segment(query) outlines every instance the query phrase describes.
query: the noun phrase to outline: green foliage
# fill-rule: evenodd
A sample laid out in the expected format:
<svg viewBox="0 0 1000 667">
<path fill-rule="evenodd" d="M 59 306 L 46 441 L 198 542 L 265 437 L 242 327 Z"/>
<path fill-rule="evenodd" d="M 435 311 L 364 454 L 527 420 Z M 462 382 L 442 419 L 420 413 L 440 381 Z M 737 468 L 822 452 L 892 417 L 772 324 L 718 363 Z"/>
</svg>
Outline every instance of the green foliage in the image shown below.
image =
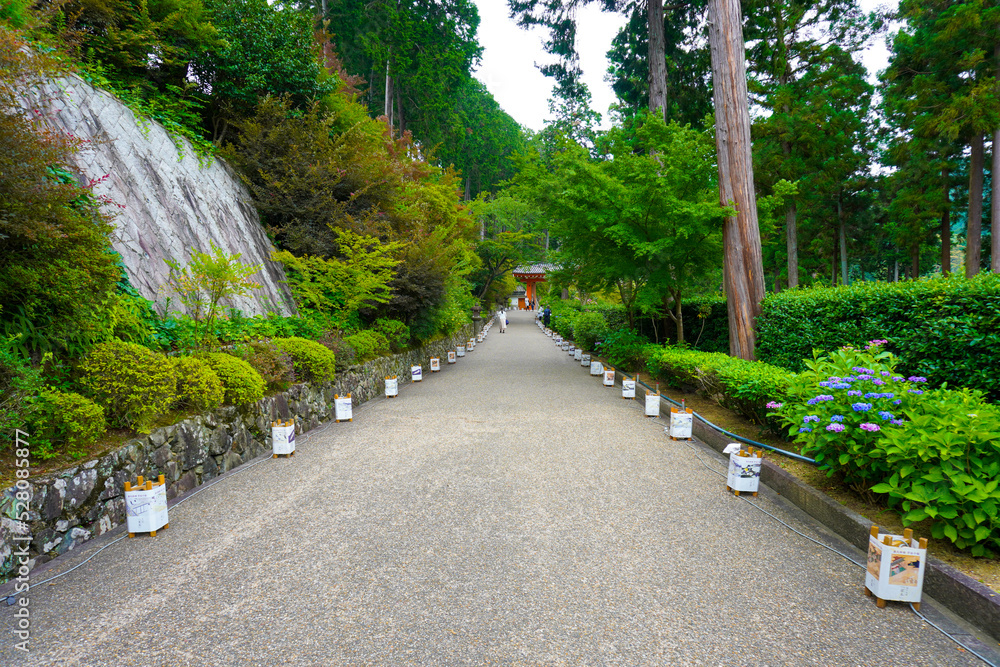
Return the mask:
<svg viewBox="0 0 1000 667">
<path fill-rule="evenodd" d="M 786 370 L 760 362 L 744 360 L 717 353 L 706 353 L 678 347 L 657 348 L 652 346 L 648 349 L 647 368 L 651 375 L 675 387 L 682 388 L 689 386 L 718 401 L 722 406 L 734 410 L 756 424 L 773 426 L 773 422 L 769 422 L 767 402 L 786 393 L 791 376 Z"/>
<path fill-rule="evenodd" d="M 356 321 L 358 311 L 364 306 L 389 302 L 391 298 L 389 284 L 394 275 L 394 268 L 400 263 L 391 256 L 402 248 L 402 243 L 382 243 L 376 238 L 357 234 L 351 231 L 333 228 L 340 258 L 325 259 L 317 256 L 296 257 L 287 251 L 274 252 L 272 258 L 285 266 L 288 283 L 301 309 L 329 313 L 341 327 Z"/>
<path fill-rule="evenodd" d="M 634 372 L 644 366 L 646 358 L 650 351 L 646 349 L 649 344 L 648 339 L 627 328 L 612 328 L 597 347 L 601 355 L 605 356 L 614 366 L 621 367 L 630 372 Z"/>
<path fill-rule="evenodd" d="M 196 78 L 212 96 L 211 112 L 217 141 L 224 137 L 226 123 L 256 105 L 259 99 L 267 95 L 281 96 L 287 94 L 300 108 L 334 90 L 336 81 L 324 74 L 319 62 L 318 44 L 313 39 L 313 20 L 309 13 L 299 11 L 290 5 L 271 4 L 264 0 L 207 0 L 206 5 L 221 39 L 221 47 L 208 50 L 191 63 Z"/>
<path fill-rule="evenodd" d="M 44 459 L 51 458 L 65 451 L 76 458 L 82 456 L 81 448 L 88 445 L 105 433 L 106 429 L 104 410 L 93 401 L 76 393 L 47 389 L 43 389 L 30 399 L 30 425 L 29 438 L 32 456 Z"/>
<path fill-rule="evenodd" d="M 371 330 L 364 330 L 345 338 L 344 341 L 353 348 L 356 352 L 358 362 L 363 362 L 389 354 L 389 343 L 385 336 L 379 332 Z"/>
<path fill-rule="evenodd" d="M 26 111 L 19 96 L 64 72 L 53 56 L 30 47 L 23 34 L 0 24 L 0 336 L 19 335 L 17 345 L 24 352 L 56 350 L 82 353 L 93 343 L 112 334 L 104 312 L 114 297 L 114 287 L 119 276 L 114 257 L 108 251 L 112 229 L 111 219 L 101 211 L 89 187 L 81 187 L 74 176 L 64 168 L 83 145 L 82 140 L 50 128 L 48 122 L 51 109 L 41 102 Z"/>
<path fill-rule="evenodd" d="M 578 346 L 586 350 L 591 350 L 596 349 L 596 344 L 604 339 L 607 335 L 609 331 L 608 327 L 604 318 L 601 314 L 593 312 L 581 312 L 577 316 L 573 324 L 574 339 Z"/>
<path fill-rule="evenodd" d="M 95 346 L 91 353 L 78 365 L 81 375 L 80 384 L 98 404 L 104 407 L 110 426 L 132 428 L 141 433 L 149 432 L 156 417 L 168 411 L 176 399 L 176 381 L 173 364 L 163 355 L 136 344 L 117 340 L 111 340 Z"/>
<path fill-rule="evenodd" d="M 14 351 L 13 340 L 0 339 L 0 451 L 15 442 L 15 429 L 24 429 L 28 418 L 27 414 L 28 400 L 43 388 L 43 381 L 38 369 L 34 368 L 27 359 Z"/>
<path fill-rule="evenodd" d="M 176 378 L 176 405 L 183 407 L 191 407 L 203 412 L 213 410 L 222 404 L 224 398 L 225 390 L 218 376 L 206 362 L 201 359 L 183 356 L 172 359 Z"/>
<path fill-rule="evenodd" d="M 936 539 L 946 538 L 962 549 L 970 549 L 973 556 L 993 556 L 1000 551 L 1000 480 L 1000 412 L 995 406 L 985 403 L 980 392 L 937 389 L 926 393 L 916 406 L 902 411 L 907 421 L 899 427 L 885 431 L 878 447 L 891 474 L 872 487 L 872 491 L 887 494 L 891 505 L 901 508 L 904 526 L 927 519 L 933 519 L 931 534 Z"/>
<path fill-rule="evenodd" d="M 260 375 L 265 382 L 269 392 L 282 392 L 295 383 L 296 378 L 294 362 L 291 355 L 283 350 L 272 341 L 259 340 L 237 346 L 234 353 L 253 367 Z"/>
<path fill-rule="evenodd" d="M 334 353 L 328 348 L 316 342 L 297 337 L 272 339 L 272 343 L 291 357 L 297 372 L 304 380 L 314 382 L 328 382 L 333 380 L 336 370 L 336 361 Z"/>
<path fill-rule="evenodd" d="M 337 372 L 341 372 L 347 370 L 350 366 L 354 364 L 358 354 L 354 347 L 345 341 L 339 332 L 335 331 L 328 331 L 318 338 L 318 342 L 329 349 L 335 355 Z"/>
<path fill-rule="evenodd" d="M 176 260 L 164 259 L 170 269 L 168 283 L 169 287 L 189 310 L 197 329 L 203 327 L 203 339 L 208 339 L 216 319 L 220 313 L 220 302 L 224 299 L 247 295 L 252 289 L 259 289 L 261 285 L 249 279 L 260 269 L 259 265 L 245 265 L 239 261 L 241 253 L 227 254 L 213 243 L 211 254 L 191 250 L 191 259 L 184 267 Z"/>
<path fill-rule="evenodd" d="M 196 354 L 197 358 L 204 360 L 215 372 L 225 390 L 225 403 L 235 405 L 246 405 L 260 400 L 263 396 L 266 385 L 258 372 L 246 362 L 232 355 L 218 352 L 203 352 Z"/>
<path fill-rule="evenodd" d="M 760 359 L 796 371 L 803 369 L 804 359 L 812 358 L 812 349 L 834 349 L 843 345 L 859 346 L 874 338 L 888 338 L 888 348 L 895 352 L 905 373 L 927 377 L 932 385 L 948 384 L 983 390 L 993 400 L 1000 398 L 1000 378 L 994 371 L 1000 362 L 1000 275 L 986 274 L 969 281 L 958 276 L 894 283 L 866 282 L 844 287 L 795 290 L 768 296 L 762 304 L 762 313 L 757 319 L 757 354 Z"/>
<path fill-rule="evenodd" d="M 1000 523 L 997 519 L 1000 500 L 997 477 L 1000 472 L 1000 411 L 975 390 L 921 389 L 926 379 L 918 376 L 904 377 L 896 372 L 897 358 L 881 348 L 884 341 L 872 341 L 862 350 L 846 347 L 806 362 L 806 370 L 791 379 L 783 403 L 769 404 L 807 455 L 812 455 L 829 474 L 837 474 L 857 490 L 888 494 L 890 505 L 901 509 L 904 526 L 931 518 L 933 538 L 947 538 L 960 548 L 970 548 L 975 556 L 989 555 L 1000 546 Z"/>
<path fill-rule="evenodd" d="M 371 329 L 381 334 L 386 338 L 391 349 L 395 352 L 399 352 L 406 348 L 410 340 L 410 330 L 408 326 L 397 320 L 381 318 L 373 323 Z"/>
</svg>

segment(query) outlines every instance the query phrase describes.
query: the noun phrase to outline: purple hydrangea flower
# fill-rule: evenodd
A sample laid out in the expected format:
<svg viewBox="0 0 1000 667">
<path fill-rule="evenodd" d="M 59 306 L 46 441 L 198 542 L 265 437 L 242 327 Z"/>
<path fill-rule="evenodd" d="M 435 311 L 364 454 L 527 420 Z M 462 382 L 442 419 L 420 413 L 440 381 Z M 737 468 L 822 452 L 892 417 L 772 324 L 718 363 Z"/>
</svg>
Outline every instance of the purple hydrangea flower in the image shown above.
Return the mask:
<svg viewBox="0 0 1000 667">
<path fill-rule="evenodd" d="M 816 415 L 808 415 L 803 418 L 803 422 L 805 423 L 814 422 L 819 422 L 820 418 Z"/>
<path fill-rule="evenodd" d="M 926 383 L 927 381 L 926 377 L 918 376 L 911 376 L 906 379 L 911 382 Z"/>
<path fill-rule="evenodd" d="M 830 388 L 837 389 L 848 389 L 852 386 L 849 383 L 845 382 L 842 382 L 838 383 L 833 383 Z"/>
<path fill-rule="evenodd" d="M 860 424 L 860 429 L 870 432 L 877 432 L 881 430 L 880 426 L 876 424 L 872 423 L 865 423 Z"/>
<path fill-rule="evenodd" d="M 831 422 L 843 422 L 844 418 L 842 415 L 833 415 L 829 418 Z"/>
<path fill-rule="evenodd" d="M 872 404 L 868 403 L 864 403 L 858 402 L 860 403 L 855 403 L 851 406 L 854 411 L 859 412 L 866 412 L 872 408 Z"/>
<path fill-rule="evenodd" d="M 885 381 L 881 379 L 877 378 L 876 378 L 871 381 L 875 385 L 880 386 L 885 384 Z"/>
<path fill-rule="evenodd" d="M 818 382 L 818 385 L 822 387 L 828 388 L 831 386 L 831 382 L 827 381 L 822 381 Z"/>
<path fill-rule="evenodd" d="M 863 395 L 863 392 L 862 392 L 858 390 L 851 390 L 847 392 L 848 397 L 849 396 L 855 396 L 859 397 Z"/>
<path fill-rule="evenodd" d="M 834 383 L 843 381 L 841 380 L 843 379 L 837 376 L 832 376 L 828 378 L 830 382 L 834 382 Z"/>
<path fill-rule="evenodd" d="M 810 405 L 816 405 L 817 401 L 818 402 L 817 398 L 812 398 L 807 400 L 807 404 Z"/>
<path fill-rule="evenodd" d="M 910 388 L 909 393 L 917 395 L 922 395 L 924 392 L 921 390 L 911 389 Z"/>
<path fill-rule="evenodd" d="M 884 377 L 888 377 L 892 374 L 888 371 L 883 370 L 880 374 Z"/>
<path fill-rule="evenodd" d="M 842 424 L 836 423 L 832 423 L 826 426 L 826 431 L 836 432 L 838 433 L 843 431 L 846 428 Z"/>
<path fill-rule="evenodd" d="M 867 399 L 877 398 L 881 398 L 881 394 L 873 392 L 866 392 L 863 397 Z"/>
<path fill-rule="evenodd" d="M 819 401 L 833 401 L 834 399 L 835 398 L 831 395 L 819 395 L 815 398 Z"/>
<path fill-rule="evenodd" d="M 858 380 L 869 380 L 873 379 L 873 376 L 869 374 L 865 373 L 861 374 L 860 373 L 857 377 Z"/>
<path fill-rule="evenodd" d="M 801 427 L 798 432 L 803 433 L 812 432 L 812 428 L 806 427 Z"/>
<path fill-rule="evenodd" d="M 896 382 L 904 381 L 904 378 L 901 376 L 893 376 L 891 379 Z"/>
<path fill-rule="evenodd" d="M 905 421 L 901 419 L 891 419 L 891 424 L 898 426 L 904 425 Z"/>
<path fill-rule="evenodd" d="M 903 402 L 902 401 L 901 399 L 897 399 L 893 401 L 894 406 L 895 405 L 899 405 Z"/>
<path fill-rule="evenodd" d="M 766 403 L 766 407 L 769 409 L 779 409 L 783 407 L 783 403 L 773 401 Z"/>
</svg>

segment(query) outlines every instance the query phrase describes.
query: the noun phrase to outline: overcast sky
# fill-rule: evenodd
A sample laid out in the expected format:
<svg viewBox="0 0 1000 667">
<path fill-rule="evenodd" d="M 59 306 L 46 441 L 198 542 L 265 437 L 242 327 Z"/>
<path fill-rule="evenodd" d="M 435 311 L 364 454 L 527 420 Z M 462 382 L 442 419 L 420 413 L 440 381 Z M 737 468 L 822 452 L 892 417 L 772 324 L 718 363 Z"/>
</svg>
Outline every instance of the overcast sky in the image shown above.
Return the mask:
<svg viewBox="0 0 1000 667">
<path fill-rule="evenodd" d="M 509 17 L 507 0 L 475 0 L 481 19 L 478 35 L 479 41 L 484 48 L 481 65 L 476 75 L 487 87 L 502 108 L 521 124 L 533 130 L 541 130 L 548 115 L 547 104 L 552 92 L 552 82 L 538 71 L 536 64 L 550 62 L 552 58 L 543 52 L 544 32 L 538 29 L 527 31 L 520 28 Z M 604 127 L 608 126 L 608 108 L 615 100 L 613 92 L 604 80 L 608 65 L 605 55 L 610 47 L 611 41 L 626 21 L 625 17 L 600 12 L 595 3 L 582 9 L 579 14 L 577 41 L 584 81 L 588 84 L 593 97 L 593 108 L 602 114 Z M 864 53 L 863 59 L 872 74 L 886 66 L 888 53 L 882 37 Z M 888 2 L 895 4 L 896 0 L 861 0 L 862 7 L 866 12 Z"/>
</svg>

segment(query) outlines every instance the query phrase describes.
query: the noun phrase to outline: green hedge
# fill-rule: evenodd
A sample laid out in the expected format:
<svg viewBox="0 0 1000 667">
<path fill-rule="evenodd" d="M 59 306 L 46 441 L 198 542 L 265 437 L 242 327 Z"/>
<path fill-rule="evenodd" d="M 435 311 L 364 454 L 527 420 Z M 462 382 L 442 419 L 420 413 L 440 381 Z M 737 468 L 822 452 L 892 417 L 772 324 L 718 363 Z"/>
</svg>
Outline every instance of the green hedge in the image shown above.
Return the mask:
<svg viewBox="0 0 1000 667">
<path fill-rule="evenodd" d="M 761 362 L 743 360 L 719 353 L 708 353 L 682 348 L 649 346 L 647 354 L 647 368 L 651 375 L 669 386 L 681 389 L 686 385 L 695 387 L 698 391 L 719 401 L 722 406 L 735 411 L 757 424 L 766 425 L 779 432 L 777 424 L 767 416 L 768 412 L 767 403 L 785 396 L 792 376 L 787 370 Z"/>
<path fill-rule="evenodd" d="M 983 391 L 994 401 L 1000 399 L 1000 323 L 1000 275 L 983 274 L 971 280 L 958 276 L 892 283 L 866 282 L 833 288 L 814 288 L 788 291 L 766 297 L 758 320 L 757 354 L 759 359 L 795 371 L 803 369 L 803 360 L 812 358 L 812 349 L 832 350 L 844 345 L 861 346 L 870 339 L 888 339 L 887 348 L 900 358 L 902 373 L 927 377 L 931 385 L 963 386 Z"/>
</svg>

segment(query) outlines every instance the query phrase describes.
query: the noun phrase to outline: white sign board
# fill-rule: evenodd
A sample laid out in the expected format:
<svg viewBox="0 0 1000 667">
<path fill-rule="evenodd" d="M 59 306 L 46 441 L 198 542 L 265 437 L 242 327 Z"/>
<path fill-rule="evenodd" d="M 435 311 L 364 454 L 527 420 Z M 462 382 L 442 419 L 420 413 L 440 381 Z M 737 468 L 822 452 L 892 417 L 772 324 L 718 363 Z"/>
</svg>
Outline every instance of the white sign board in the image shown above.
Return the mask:
<svg viewBox="0 0 1000 667">
<path fill-rule="evenodd" d="M 636 380 L 627 378 L 622 380 L 622 398 L 635 398 L 636 384 Z"/>
<path fill-rule="evenodd" d="M 610 387 L 614 385 L 615 381 L 615 370 L 604 370 L 603 375 L 603 386 Z"/>
<path fill-rule="evenodd" d="M 590 376 L 599 376 L 603 374 L 604 370 L 603 364 L 599 361 L 592 361 L 590 364 Z"/>
<path fill-rule="evenodd" d="M 727 479 L 727 486 L 735 491 L 756 493 L 758 491 L 762 458 L 754 456 L 741 456 L 737 452 L 730 455 L 730 462 Z"/>
<path fill-rule="evenodd" d="M 272 454 L 287 455 L 295 451 L 295 427 L 293 423 L 286 425 L 272 425 Z"/>
<path fill-rule="evenodd" d="M 127 532 L 131 533 L 156 531 L 168 523 L 168 515 L 165 483 L 148 489 L 138 489 L 125 492 L 127 527 Z"/>
<path fill-rule="evenodd" d="M 645 416 L 650 417 L 657 417 L 660 413 L 660 395 L 647 392 L 645 399 Z"/>
<path fill-rule="evenodd" d="M 411 378 L 413 382 L 418 382 L 422 381 L 422 367 L 419 365 L 411 366 Z"/>
<path fill-rule="evenodd" d="M 582 361 L 582 358 L 583 354 L 582 349 L 578 348 L 574 348 L 574 353 L 573 355 L 575 360 L 580 361 Z"/>
<path fill-rule="evenodd" d="M 689 411 L 680 411 L 675 408 L 671 408 L 671 418 L 669 430 L 670 437 L 675 438 L 692 438 L 693 414 Z"/>
<path fill-rule="evenodd" d="M 385 378 L 385 397 L 393 397 L 398 395 L 398 379 L 394 378 Z"/>
<path fill-rule="evenodd" d="M 901 535 L 889 534 L 890 545 L 884 543 L 887 533 L 876 537 L 869 535 L 869 541 L 865 587 L 880 599 L 912 602 L 917 603 L 921 600 L 922 588 L 926 566 L 926 549 L 920 549 L 917 540 L 907 540 Z"/>
<path fill-rule="evenodd" d="M 466 356 L 466 350 L 465 346 L 457 346 L 456 349 L 456 354 L 458 357 L 462 357 Z"/>
<path fill-rule="evenodd" d="M 591 355 L 587 354 L 581 354 L 580 358 L 581 366 L 589 367 L 591 362 Z"/>
<path fill-rule="evenodd" d="M 433 356 L 430 360 L 430 366 L 431 372 L 440 372 L 440 359 Z"/>
<path fill-rule="evenodd" d="M 348 420 L 352 420 L 352 400 L 350 396 L 340 397 L 335 398 L 335 418 L 337 421 Z"/>
<path fill-rule="evenodd" d="M 456 363 L 456 351 L 448 351 L 447 354 L 447 363 L 452 364 Z"/>
</svg>

